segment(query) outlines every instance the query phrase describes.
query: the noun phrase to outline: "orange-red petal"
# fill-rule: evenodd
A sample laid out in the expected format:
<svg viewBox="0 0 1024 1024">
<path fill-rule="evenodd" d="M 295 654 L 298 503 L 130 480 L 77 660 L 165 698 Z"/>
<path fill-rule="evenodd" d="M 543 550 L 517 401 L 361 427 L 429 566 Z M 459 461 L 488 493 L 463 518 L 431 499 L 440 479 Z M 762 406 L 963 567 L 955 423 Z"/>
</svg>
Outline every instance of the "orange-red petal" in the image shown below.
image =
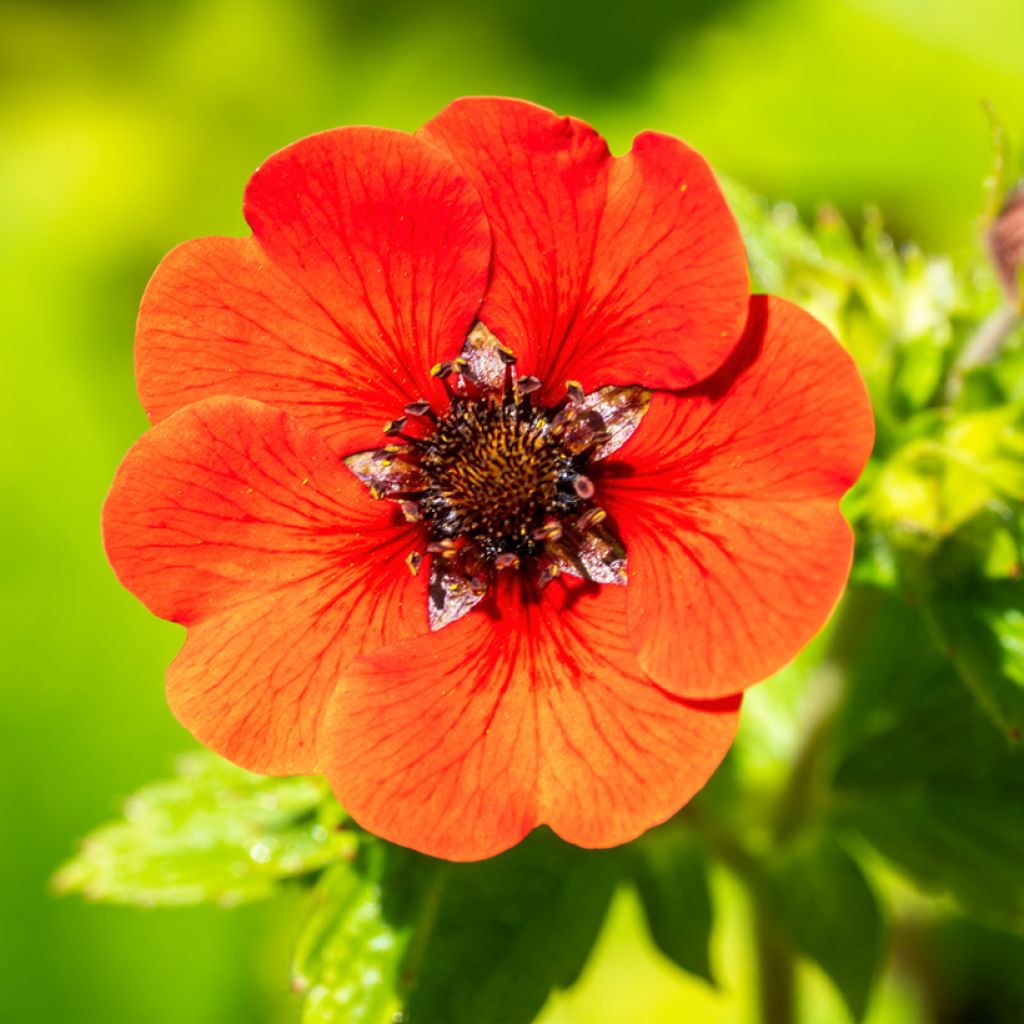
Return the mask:
<svg viewBox="0 0 1024 1024">
<path fill-rule="evenodd" d="M 452 155 L 480 193 L 495 238 L 494 270 L 480 318 L 520 357 L 520 369 L 545 381 L 549 400 L 570 379 L 580 380 L 587 392 L 607 384 L 640 384 L 653 388 L 682 388 L 707 377 L 722 364 L 741 333 L 747 310 L 748 281 L 745 254 L 738 228 L 703 157 L 675 138 L 648 132 L 637 137 L 631 153 L 614 160 L 603 139 L 586 124 L 523 101 L 493 98 L 458 99 L 420 131 Z"/>
<path fill-rule="evenodd" d="M 146 433 L 129 452 L 119 470 L 104 509 L 104 537 L 108 556 L 121 582 L 158 615 L 189 627 L 186 644 L 168 672 L 168 698 L 180 721 L 210 748 L 251 769 L 274 774 L 316 770 L 314 738 L 321 712 L 343 669 L 356 655 L 427 629 L 425 581 L 413 578 L 403 561 L 416 540 L 391 503 L 375 502 L 320 436 L 283 411 L 244 398 L 215 398 L 188 406 Z"/>
<path fill-rule="evenodd" d="M 340 801 L 359 823 L 380 836 L 435 856 L 467 861 L 494 855 L 519 841 L 533 827 L 545 823 L 566 840 L 590 848 L 622 843 L 670 816 L 702 787 L 729 748 L 737 725 L 739 698 L 711 703 L 690 703 L 663 691 L 638 666 L 626 629 L 624 589 L 557 580 L 540 594 L 521 579 L 503 577 L 497 594 L 459 621 L 434 634 L 393 645 L 359 659 L 347 668 L 329 707 L 320 735 L 320 761 Z"/>
<path fill-rule="evenodd" d="M 683 395 L 656 394 L 639 430 L 597 472 L 602 501 L 613 516 L 628 553 L 628 620 L 640 665 L 666 688 L 686 696 L 715 697 L 738 691 L 785 665 L 823 625 L 845 586 L 852 554 L 852 534 L 837 508 L 838 500 L 858 475 L 873 446 L 873 423 L 867 393 L 852 361 L 822 324 L 784 300 L 754 297 L 747 332 L 727 365 L 711 380 Z"/>
<path fill-rule="evenodd" d="M 371 128 L 344 128 L 308 137 L 274 154 L 256 171 L 246 191 L 245 211 L 254 239 L 207 238 L 186 243 L 169 254 L 158 268 L 145 293 L 139 317 L 136 350 L 137 379 L 143 404 L 155 422 L 196 399 L 227 393 L 267 401 L 305 419 L 344 453 L 375 446 L 383 421 L 400 414 L 403 404 L 434 393 L 429 368 L 442 359 L 456 356 L 475 318 L 487 283 L 491 251 L 490 232 L 477 194 L 449 157 L 424 141 L 400 132 Z"/>
</svg>

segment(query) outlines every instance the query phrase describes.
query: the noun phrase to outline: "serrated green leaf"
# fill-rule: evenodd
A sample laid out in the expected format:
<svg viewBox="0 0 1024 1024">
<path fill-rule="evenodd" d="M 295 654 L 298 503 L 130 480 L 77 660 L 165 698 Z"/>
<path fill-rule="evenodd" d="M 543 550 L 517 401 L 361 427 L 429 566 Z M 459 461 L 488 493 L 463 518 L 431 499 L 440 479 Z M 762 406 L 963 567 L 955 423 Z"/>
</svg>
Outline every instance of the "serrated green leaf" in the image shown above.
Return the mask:
<svg viewBox="0 0 1024 1024">
<path fill-rule="evenodd" d="M 771 864 L 767 877 L 767 897 L 775 911 L 776 920 L 797 950 L 820 966 L 836 986 L 855 1020 L 864 1016 L 882 961 L 886 928 L 875 893 L 857 862 L 826 832 L 818 832 L 812 835 L 805 835 Z"/>
<path fill-rule="evenodd" d="M 680 967 L 714 984 L 709 958 L 709 945 L 713 922 L 713 911 L 709 886 L 707 857 L 703 848 L 688 831 L 673 825 L 651 831 L 630 847 L 630 867 L 652 937 L 660 950 Z"/>
<path fill-rule="evenodd" d="M 354 836 L 337 830 L 343 816 L 321 780 L 305 777 L 269 778 L 251 774 L 209 753 L 197 753 L 180 758 L 176 777 L 144 787 L 125 802 L 124 819 L 102 827 L 85 838 L 77 855 L 60 869 L 53 882 L 60 892 L 79 892 L 92 900 L 145 906 L 190 904 L 211 901 L 232 905 L 272 895 L 280 881 L 318 871 L 352 848 Z"/>
<path fill-rule="evenodd" d="M 1024 930 L 1024 773 L 1024 748 L 1011 746 L 973 700 L 942 653 L 935 648 L 917 611 L 890 600 L 879 609 L 873 628 L 862 637 L 866 655 L 854 677 L 850 698 L 838 724 L 838 762 L 834 780 L 836 813 L 923 887 L 950 892 L 970 911 L 1002 927 Z"/>
<path fill-rule="evenodd" d="M 578 850 L 544 833 L 535 833 L 514 849 L 491 860 L 472 864 L 446 864 L 370 839 L 353 865 L 339 865 L 324 878 L 318 890 L 318 907 L 300 943 L 295 962 L 296 985 L 306 991 L 304 1024 L 354 1021 L 381 1024 L 443 1021 L 447 1024 L 531 1021 L 554 989 L 570 985 L 581 971 L 603 920 L 615 882 L 614 854 Z"/>
</svg>

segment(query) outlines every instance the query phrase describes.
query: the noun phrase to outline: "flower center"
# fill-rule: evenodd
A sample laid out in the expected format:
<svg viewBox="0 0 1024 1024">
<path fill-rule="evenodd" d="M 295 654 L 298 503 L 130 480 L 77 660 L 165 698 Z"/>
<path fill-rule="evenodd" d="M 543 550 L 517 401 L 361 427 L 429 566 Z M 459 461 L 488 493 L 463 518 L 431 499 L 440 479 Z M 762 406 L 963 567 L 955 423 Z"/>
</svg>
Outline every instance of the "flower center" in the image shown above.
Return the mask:
<svg viewBox="0 0 1024 1024">
<path fill-rule="evenodd" d="M 537 378 L 516 376 L 515 357 L 480 323 L 469 336 L 460 359 L 433 367 L 448 396 L 448 408 L 438 414 L 425 399 L 407 405 L 403 416 L 386 424 L 383 432 L 393 441 L 377 450 L 347 457 L 346 464 L 369 488 L 374 497 L 398 502 L 406 519 L 425 526 L 425 549 L 411 552 L 407 563 L 416 574 L 426 553 L 430 557 L 429 610 L 432 629 L 439 629 L 469 611 L 483 597 L 497 572 L 509 570 L 535 573 L 542 587 L 564 571 L 598 583 L 626 583 L 626 556 L 600 505 L 587 468 L 622 444 L 639 423 L 650 395 L 640 387 L 610 387 L 585 396 L 579 385 L 569 381 L 564 399 L 551 408 L 536 407 L 532 398 L 543 386 Z M 423 429 L 406 431 L 410 417 Z"/>
<path fill-rule="evenodd" d="M 504 402 L 485 396 L 476 401 L 461 402 L 438 423 L 435 433 L 426 440 L 419 462 L 428 484 L 418 502 L 424 519 L 432 525 L 437 536 L 448 538 L 466 537 L 488 561 L 507 553 L 523 557 L 536 555 L 543 544 L 545 521 L 552 517 L 559 519 L 580 508 L 582 501 L 573 484 L 581 478 L 582 461 L 566 449 L 549 416 L 521 402 Z"/>
</svg>

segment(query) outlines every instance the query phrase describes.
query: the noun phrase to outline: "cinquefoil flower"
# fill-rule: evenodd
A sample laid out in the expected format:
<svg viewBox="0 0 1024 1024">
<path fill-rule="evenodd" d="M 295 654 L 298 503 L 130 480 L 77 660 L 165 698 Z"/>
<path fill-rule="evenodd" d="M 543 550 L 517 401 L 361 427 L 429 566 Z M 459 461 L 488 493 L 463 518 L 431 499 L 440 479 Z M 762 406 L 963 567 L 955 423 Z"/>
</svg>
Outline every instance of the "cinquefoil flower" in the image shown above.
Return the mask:
<svg viewBox="0 0 1024 1024">
<path fill-rule="evenodd" d="M 848 576 L 852 537 L 836 506 L 871 449 L 872 425 L 865 392 L 852 363 L 822 325 L 783 301 L 749 297 L 743 243 L 705 161 L 677 139 L 646 132 L 617 160 L 589 126 L 517 100 L 459 100 L 415 135 L 373 128 L 338 129 L 305 139 L 272 156 L 252 177 L 244 202 L 252 238 L 204 238 L 176 248 L 159 266 L 143 298 L 136 345 L 140 397 L 154 424 L 123 461 L 104 511 L 105 546 L 120 579 L 156 614 L 187 626 L 187 642 L 167 674 L 172 709 L 200 740 L 235 762 L 262 773 L 323 772 L 354 819 L 379 835 L 437 856 L 471 860 L 505 850 L 541 822 L 584 847 L 621 843 L 671 815 L 701 787 L 726 753 L 735 732 L 742 690 L 787 662 L 825 621 Z"/>
</svg>

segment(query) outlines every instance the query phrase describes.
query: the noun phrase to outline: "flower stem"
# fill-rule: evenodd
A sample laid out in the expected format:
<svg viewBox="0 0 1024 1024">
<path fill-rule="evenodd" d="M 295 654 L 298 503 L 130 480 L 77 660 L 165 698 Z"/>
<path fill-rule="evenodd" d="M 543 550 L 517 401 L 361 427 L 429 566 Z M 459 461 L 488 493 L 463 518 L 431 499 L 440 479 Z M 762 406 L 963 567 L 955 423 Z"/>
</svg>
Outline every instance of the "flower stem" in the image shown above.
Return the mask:
<svg viewBox="0 0 1024 1024">
<path fill-rule="evenodd" d="M 966 374 L 973 368 L 993 361 L 999 354 L 1007 339 L 1021 321 L 1021 313 L 1007 304 L 998 308 L 985 319 L 968 341 L 953 364 L 948 377 L 944 397 L 946 405 L 955 400 L 961 392 Z"/>
<path fill-rule="evenodd" d="M 764 900 L 754 898 L 753 902 L 754 922 L 754 933 L 757 955 L 759 1019 L 764 1024 L 791 1024 L 796 1020 L 795 981 L 795 959 L 792 947 L 780 937 L 771 912 Z"/>
</svg>

